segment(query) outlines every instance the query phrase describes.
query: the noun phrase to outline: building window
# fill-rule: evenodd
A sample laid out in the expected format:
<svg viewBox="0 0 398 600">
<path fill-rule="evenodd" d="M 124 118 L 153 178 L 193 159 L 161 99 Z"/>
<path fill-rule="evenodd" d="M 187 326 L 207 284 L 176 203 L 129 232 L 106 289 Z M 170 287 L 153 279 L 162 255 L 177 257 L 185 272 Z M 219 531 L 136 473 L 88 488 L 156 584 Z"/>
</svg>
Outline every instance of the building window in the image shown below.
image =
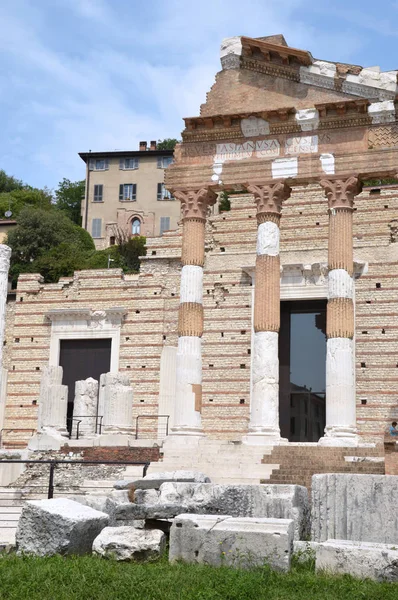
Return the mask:
<svg viewBox="0 0 398 600">
<path fill-rule="evenodd" d="M 95 185 L 94 186 L 94 202 L 103 202 L 103 184 L 97 184 Z"/>
<path fill-rule="evenodd" d="M 164 183 L 158 183 L 157 188 L 157 200 L 174 200 L 174 198 L 171 193 L 171 192 L 166 189 Z"/>
<path fill-rule="evenodd" d="M 173 157 L 171 156 L 164 157 L 166 156 L 159 156 L 157 160 L 157 167 L 160 168 L 164 169 L 168 167 L 169 165 L 173 163 Z"/>
<path fill-rule="evenodd" d="M 138 169 L 139 167 L 139 161 L 138 157 L 133 157 L 135 158 L 122 158 L 120 159 L 119 168 L 123 170 L 127 170 Z"/>
<path fill-rule="evenodd" d="M 132 235 L 140 235 L 141 222 L 140 219 L 136 218 L 135 217 L 132 221 Z"/>
<path fill-rule="evenodd" d="M 170 217 L 161 217 L 160 220 L 160 235 L 162 236 L 164 232 L 170 229 Z"/>
<path fill-rule="evenodd" d="M 110 246 L 116 245 L 115 244 L 116 240 L 115 237 L 116 236 L 110 236 L 110 242 L 109 240 Z"/>
<path fill-rule="evenodd" d="M 94 170 L 98 171 L 107 170 L 109 169 L 109 160 L 106 158 L 103 158 L 99 159 L 90 159 L 89 164 L 89 170 Z"/>
<path fill-rule="evenodd" d="M 92 219 L 92 237 L 95 238 L 99 238 L 101 237 L 102 229 L 102 219 L 95 218 L 97 219 Z"/>
<path fill-rule="evenodd" d="M 120 184 L 119 189 L 119 201 L 134 201 L 136 200 L 137 188 L 137 184 Z"/>
</svg>

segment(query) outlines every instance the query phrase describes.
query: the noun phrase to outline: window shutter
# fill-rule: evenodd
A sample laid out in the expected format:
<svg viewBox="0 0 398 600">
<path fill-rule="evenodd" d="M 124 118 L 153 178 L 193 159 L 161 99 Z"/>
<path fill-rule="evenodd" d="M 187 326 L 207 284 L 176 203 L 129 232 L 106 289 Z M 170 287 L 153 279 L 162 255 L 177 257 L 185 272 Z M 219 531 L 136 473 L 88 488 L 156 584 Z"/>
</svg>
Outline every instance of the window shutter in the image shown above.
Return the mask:
<svg viewBox="0 0 398 600">
<path fill-rule="evenodd" d="M 136 200 L 137 188 L 137 184 L 132 184 L 132 195 L 131 200 Z"/>
<path fill-rule="evenodd" d="M 104 166 L 105 170 L 108 170 L 109 168 L 109 160 L 110 159 L 106 158 L 104 160 Z"/>
<path fill-rule="evenodd" d="M 119 163 L 119 168 L 120 170 L 124 170 L 124 164 L 125 164 L 124 160 L 125 160 L 124 158 L 120 158 Z"/>
<path fill-rule="evenodd" d="M 157 158 L 157 168 L 162 168 L 163 164 L 162 158 L 163 157 L 159 156 Z"/>
<path fill-rule="evenodd" d="M 161 200 L 162 198 L 162 183 L 158 183 L 157 186 L 157 200 Z"/>
<path fill-rule="evenodd" d="M 93 219 L 92 222 L 92 237 L 95 238 L 100 238 L 101 236 L 102 223 L 102 219 Z"/>
<path fill-rule="evenodd" d="M 120 184 L 119 189 L 119 201 L 123 201 L 123 188 L 124 188 L 123 184 Z"/>
<path fill-rule="evenodd" d="M 90 159 L 89 162 L 89 169 L 90 171 L 95 169 L 95 161 L 92 159 Z"/>
<path fill-rule="evenodd" d="M 160 235 L 162 236 L 164 232 L 165 231 L 169 230 L 170 226 L 170 217 L 161 217 L 160 220 Z"/>
</svg>

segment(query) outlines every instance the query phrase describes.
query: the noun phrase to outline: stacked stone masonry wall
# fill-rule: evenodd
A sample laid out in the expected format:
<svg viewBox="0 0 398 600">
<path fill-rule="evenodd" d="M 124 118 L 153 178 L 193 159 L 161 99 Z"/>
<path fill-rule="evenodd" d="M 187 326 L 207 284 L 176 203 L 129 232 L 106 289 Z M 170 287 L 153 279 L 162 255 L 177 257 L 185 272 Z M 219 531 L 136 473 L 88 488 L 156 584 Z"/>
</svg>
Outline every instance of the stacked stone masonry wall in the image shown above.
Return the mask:
<svg viewBox="0 0 398 600">
<path fill-rule="evenodd" d="M 132 280 L 115 270 L 79 273 L 72 279 L 63 279 L 57 284 L 43 285 L 34 274 L 20 277 L 15 304 L 15 324 L 7 323 L 8 395 L 5 428 L 14 430 L 5 437 L 15 444 L 25 445 L 29 429 L 37 427 L 37 405 L 41 370 L 48 363 L 51 325 L 45 316 L 47 311 L 58 308 L 87 308 L 98 310 L 114 307 L 125 307 L 128 312 L 121 326 L 120 371 L 129 373 L 134 390 L 134 415 L 158 413 L 159 378 L 160 358 L 163 345 L 177 346 L 177 331 L 181 258 L 181 227 L 176 231 L 167 233 L 160 238 L 148 238 L 148 252 L 138 279 Z M 252 292 L 251 278 L 244 270 L 255 266 L 257 225 L 255 200 L 249 195 L 231 195 L 231 212 L 211 216 L 206 226 L 203 302 L 204 315 L 202 424 L 206 433 L 214 437 L 237 440 L 247 432 L 250 406 L 250 383 Z M 368 269 L 355 283 L 355 314 L 357 424 L 362 441 L 381 440 L 392 419 L 398 420 L 398 242 L 395 238 L 394 220 L 398 218 L 398 188 L 388 185 L 377 192 L 366 189 L 356 198 L 353 216 L 354 260 L 368 263 Z M 282 209 L 280 255 L 281 265 L 323 263 L 328 262 L 328 203 L 320 186 L 312 184 L 305 187 L 295 187 Z"/>
</svg>

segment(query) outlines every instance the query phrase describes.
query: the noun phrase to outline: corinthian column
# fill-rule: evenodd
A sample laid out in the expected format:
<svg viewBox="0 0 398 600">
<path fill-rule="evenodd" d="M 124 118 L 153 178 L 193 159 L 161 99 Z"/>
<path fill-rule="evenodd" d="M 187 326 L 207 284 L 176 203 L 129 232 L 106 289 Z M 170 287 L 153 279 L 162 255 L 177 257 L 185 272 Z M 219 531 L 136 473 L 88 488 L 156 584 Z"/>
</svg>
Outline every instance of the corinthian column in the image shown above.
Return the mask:
<svg viewBox="0 0 398 600">
<path fill-rule="evenodd" d="M 320 441 L 320 445 L 331 445 L 351 446 L 357 444 L 356 425 L 355 377 L 354 346 L 353 259 L 353 212 L 354 198 L 361 190 L 361 184 L 356 176 L 345 179 L 324 180 L 320 182 L 328 199 L 329 212 L 328 279 L 327 332 L 326 381 L 326 422 L 325 435 Z"/>
<path fill-rule="evenodd" d="M 171 434 L 175 435 L 179 434 L 192 436 L 202 435 L 201 414 L 202 388 L 202 359 L 201 340 L 203 332 L 203 275 L 205 226 L 208 207 L 216 202 L 216 194 L 208 189 L 204 188 L 191 191 L 174 191 L 174 195 L 181 203 L 183 228 L 182 251 L 182 264 L 178 326 L 178 348 L 176 358 L 176 392 L 174 412 L 174 424 Z"/>
<path fill-rule="evenodd" d="M 280 266 L 279 247 L 280 233 L 279 226 L 282 206 L 282 202 L 290 196 L 291 188 L 284 182 L 274 182 L 267 185 L 247 185 L 247 190 L 253 194 L 257 207 L 257 252 L 255 272 L 254 316 L 254 338 L 252 358 L 252 381 L 249 432 L 243 441 L 248 444 L 272 444 L 280 440 L 279 416 L 279 372 L 278 343 L 280 323 Z"/>
</svg>

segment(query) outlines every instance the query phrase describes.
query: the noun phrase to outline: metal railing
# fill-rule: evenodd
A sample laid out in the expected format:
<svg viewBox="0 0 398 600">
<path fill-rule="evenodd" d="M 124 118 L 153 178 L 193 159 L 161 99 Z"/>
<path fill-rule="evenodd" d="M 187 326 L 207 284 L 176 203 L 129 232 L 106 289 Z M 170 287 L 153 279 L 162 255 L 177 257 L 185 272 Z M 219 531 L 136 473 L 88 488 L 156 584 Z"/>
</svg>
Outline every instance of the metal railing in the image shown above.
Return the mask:
<svg viewBox="0 0 398 600">
<path fill-rule="evenodd" d="M 42 465 L 47 464 L 49 465 L 49 476 L 47 490 L 47 498 L 51 500 L 54 496 L 54 473 L 58 465 L 64 465 L 68 464 L 77 465 L 108 465 L 131 466 L 143 466 L 143 478 L 146 474 L 150 463 L 149 461 L 101 461 L 79 460 L 72 460 L 68 459 L 64 460 L 57 460 L 53 459 L 45 460 L 9 460 L 0 460 L 0 469 L 2 464 L 38 464 Z"/>
<path fill-rule="evenodd" d="M 77 423 L 75 432 L 76 436 L 75 439 L 78 440 L 80 433 L 80 425 L 85 418 L 94 419 L 95 417 L 95 433 L 102 433 L 103 420 L 103 416 L 98 416 L 100 415 L 95 416 L 83 415 L 81 416 L 77 415 L 72 417 L 67 418 L 67 428 L 69 432 L 69 439 L 72 439 L 74 433 L 73 426 L 74 422 Z"/>
<path fill-rule="evenodd" d="M 162 439 L 168 436 L 169 430 L 169 415 L 140 415 L 136 417 L 135 439 Z M 157 420 L 156 426 L 151 428 L 146 428 L 139 422 L 146 419 L 149 420 Z"/>
</svg>

